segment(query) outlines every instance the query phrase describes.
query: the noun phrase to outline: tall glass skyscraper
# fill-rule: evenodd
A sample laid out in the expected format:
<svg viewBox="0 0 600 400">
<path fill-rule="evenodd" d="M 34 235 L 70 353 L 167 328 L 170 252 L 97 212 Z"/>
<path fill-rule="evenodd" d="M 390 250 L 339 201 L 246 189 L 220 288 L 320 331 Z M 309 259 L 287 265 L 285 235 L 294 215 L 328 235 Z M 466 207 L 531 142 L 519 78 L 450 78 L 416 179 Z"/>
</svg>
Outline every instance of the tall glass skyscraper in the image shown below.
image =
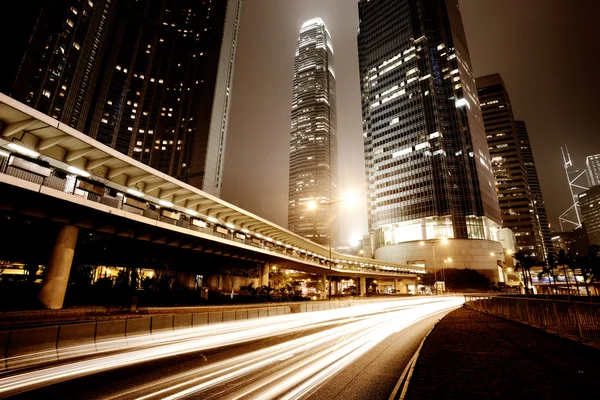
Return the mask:
<svg viewBox="0 0 600 400">
<path fill-rule="evenodd" d="M 543 197 L 532 150 L 526 125 L 524 121 L 515 120 L 515 125 L 518 138 L 520 142 L 520 148 L 523 156 L 523 160 L 525 167 L 530 190 L 536 215 L 539 231 L 538 235 L 541 239 L 543 246 L 544 256 L 553 249 L 550 228 Z"/>
<path fill-rule="evenodd" d="M 498 243 L 500 216 L 489 154 L 468 50 L 457 0 L 359 0 L 359 22 L 358 45 L 362 100 L 363 129 L 368 197 L 369 228 L 375 235 L 375 257 L 392 261 L 424 264 L 431 269 L 440 269 L 444 259 L 455 267 L 486 268 L 491 278 L 500 279 L 496 261 L 502 259 L 502 245 Z"/>
<path fill-rule="evenodd" d="M 500 219 L 487 146 L 468 49 L 456 0 L 360 0 L 359 5 L 360 19 L 358 41 L 362 97 L 367 184 L 369 189 L 369 225 L 372 230 L 382 229 L 384 243 L 391 244 L 408 241 L 441 238 L 485 239 L 493 236 L 489 229 L 498 225 Z"/>
<path fill-rule="evenodd" d="M 336 85 L 334 67 L 334 55 L 330 35 L 323 21 L 318 17 L 303 23 L 297 43 L 294 65 L 293 96 L 292 102 L 290 152 L 288 209 L 288 229 L 302 236 L 321 244 L 329 244 L 329 204 L 337 195 L 337 145 L 336 122 Z M 311 202 L 316 203 L 316 208 L 312 210 L 308 209 Z"/>
<path fill-rule="evenodd" d="M 52 6 L 42 7 L 12 91 L 11 96 L 79 130 L 127 155 L 216 196 L 220 194 L 229 110 L 239 24 L 241 15 L 242 0 L 205 1 L 181 0 L 59 0 Z"/>
</svg>

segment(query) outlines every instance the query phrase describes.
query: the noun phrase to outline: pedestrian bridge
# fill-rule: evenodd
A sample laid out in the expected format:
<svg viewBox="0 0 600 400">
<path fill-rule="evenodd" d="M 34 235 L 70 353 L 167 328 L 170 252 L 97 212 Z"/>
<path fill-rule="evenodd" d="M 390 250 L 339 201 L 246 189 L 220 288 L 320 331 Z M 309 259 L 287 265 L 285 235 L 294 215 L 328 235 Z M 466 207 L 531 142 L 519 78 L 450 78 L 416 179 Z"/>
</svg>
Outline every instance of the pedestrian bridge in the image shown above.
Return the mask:
<svg viewBox="0 0 600 400">
<path fill-rule="evenodd" d="M 285 268 L 315 273 L 361 277 L 414 278 L 425 271 L 422 267 L 396 264 L 338 253 L 330 250 L 249 212 L 186 184 L 102 144 L 82 133 L 5 95 L 0 94 L 0 186 L 2 193 L 0 207 L 5 210 L 56 220 L 68 225 L 112 234 L 262 263 L 275 263 Z"/>
</svg>

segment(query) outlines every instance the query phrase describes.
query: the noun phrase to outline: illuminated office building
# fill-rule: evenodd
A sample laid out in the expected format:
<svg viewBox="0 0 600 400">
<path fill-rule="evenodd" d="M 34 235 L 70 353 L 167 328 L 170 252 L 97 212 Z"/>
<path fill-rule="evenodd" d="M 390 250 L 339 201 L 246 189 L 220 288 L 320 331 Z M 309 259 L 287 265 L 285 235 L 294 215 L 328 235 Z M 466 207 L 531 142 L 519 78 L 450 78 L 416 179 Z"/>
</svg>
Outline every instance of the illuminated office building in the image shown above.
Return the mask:
<svg viewBox="0 0 600 400">
<path fill-rule="evenodd" d="M 591 155 L 586 158 L 586 162 L 589 184 L 590 182 L 590 186 L 596 186 L 600 185 L 600 153 L 595 155 Z"/>
<path fill-rule="evenodd" d="M 220 194 L 235 55 L 242 1 L 182 0 L 143 1 L 123 0 L 62 0 L 58 6 L 42 8 L 11 94 L 15 98 L 129 156 L 214 195 Z"/>
<path fill-rule="evenodd" d="M 543 250 L 545 255 L 553 249 L 550 227 L 546 211 L 545 204 L 543 197 L 531 146 L 525 122 L 523 121 L 515 120 L 515 124 L 517 136 L 520 142 L 520 148 L 523 156 L 523 160 L 526 172 L 537 220 L 537 226 L 539 230 L 538 236 L 542 238 Z"/>
<path fill-rule="evenodd" d="M 477 79 L 478 93 L 487 136 L 502 217 L 503 226 L 512 230 L 515 234 L 517 251 L 530 252 L 533 256 L 543 258 L 544 253 L 543 242 L 528 178 L 526 165 L 520 139 L 518 135 L 509 96 L 500 74 L 491 74 Z M 530 148 L 528 161 L 533 162 Z"/>
<path fill-rule="evenodd" d="M 329 244 L 329 234 L 330 204 L 337 195 L 337 146 L 336 123 L 336 85 L 334 67 L 334 55 L 329 32 L 320 17 L 305 22 L 301 28 L 297 43 L 294 65 L 293 93 L 291 119 L 288 213 L 288 229 L 302 236 L 321 244 Z M 313 201 L 317 207 L 311 210 L 308 205 Z"/>
<path fill-rule="evenodd" d="M 368 200 L 369 227 L 376 236 L 375 254 L 377 258 L 413 263 L 424 263 L 439 268 L 445 256 L 456 267 L 485 268 L 497 278 L 496 261 L 503 259 L 498 234 L 501 221 L 482 118 L 460 13 L 457 0 L 360 0 L 358 42 Z M 446 245 L 432 249 L 440 239 L 450 239 Z"/>
</svg>

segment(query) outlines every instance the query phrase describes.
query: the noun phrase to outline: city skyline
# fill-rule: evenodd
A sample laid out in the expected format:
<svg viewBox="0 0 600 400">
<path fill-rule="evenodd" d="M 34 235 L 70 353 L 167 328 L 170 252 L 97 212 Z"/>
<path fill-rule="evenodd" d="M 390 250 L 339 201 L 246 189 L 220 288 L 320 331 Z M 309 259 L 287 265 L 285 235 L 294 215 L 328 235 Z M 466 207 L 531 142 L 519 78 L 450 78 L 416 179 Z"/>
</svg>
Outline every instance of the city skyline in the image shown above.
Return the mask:
<svg viewBox="0 0 600 400">
<path fill-rule="evenodd" d="M 284 134 L 289 116 L 285 106 L 291 97 L 291 88 L 284 85 L 291 79 L 294 45 L 298 30 L 303 22 L 318 15 L 325 21 L 336 40 L 336 51 L 338 90 L 338 118 L 340 173 L 340 193 L 352 187 L 361 197 L 366 195 L 363 177 L 362 140 L 356 35 L 358 20 L 356 5 L 341 1 L 320 2 L 310 1 L 281 3 L 267 0 L 259 2 L 246 2 L 240 36 L 238 66 L 234 88 L 240 87 L 233 99 L 228 160 L 234 159 L 239 162 L 226 165 L 223 195 L 225 199 L 283 225 L 286 220 L 286 185 L 287 165 L 287 140 Z M 570 29 L 560 34 L 551 29 L 555 20 L 567 12 L 570 26 L 586 31 L 592 29 L 589 15 L 580 9 L 569 8 L 557 2 L 549 2 L 543 18 L 537 14 L 535 4 L 521 5 L 514 19 L 511 13 L 517 9 L 516 2 L 482 2 L 461 0 L 460 5 L 475 76 L 498 72 L 504 76 L 512 98 L 515 117 L 527 121 L 541 184 L 553 230 L 558 230 L 557 218 L 569 205 L 568 184 L 560 179 L 563 175 L 559 146 L 567 140 L 565 125 L 570 120 L 578 134 L 568 135 L 568 143 L 574 159 L 581 158 L 580 164 L 584 165 L 586 152 L 599 153 L 600 149 L 594 149 L 592 123 L 583 116 L 597 101 L 584 88 L 586 82 L 571 79 L 572 88 L 581 96 L 580 108 L 574 108 L 562 86 L 563 94 L 548 89 L 549 94 L 540 97 L 547 74 L 563 72 L 541 69 L 540 62 L 554 67 L 541 48 L 548 36 L 563 44 L 566 40 L 565 32 L 574 35 Z M 367 232 L 366 203 L 362 202 L 354 211 L 340 210 L 341 241 L 349 241 Z M 519 32 L 525 29 L 524 22 L 533 17 L 540 31 L 523 43 Z M 527 62 L 505 61 L 507 57 L 526 55 L 528 51 L 533 51 Z M 250 199 L 248 194 L 258 190 L 268 195 L 261 199 Z M 265 157 L 254 157 L 267 142 L 269 149 Z M 260 92 L 260 99 L 238 93 Z M 556 118 L 571 115 L 558 125 Z M 505 33 L 507 20 L 511 26 L 510 34 Z M 261 125 L 258 121 L 268 117 L 269 121 Z M 251 24 L 261 16 L 261 24 Z M 583 70 L 591 67 L 581 62 Z M 241 165 L 246 173 L 240 175 Z"/>
</svg>

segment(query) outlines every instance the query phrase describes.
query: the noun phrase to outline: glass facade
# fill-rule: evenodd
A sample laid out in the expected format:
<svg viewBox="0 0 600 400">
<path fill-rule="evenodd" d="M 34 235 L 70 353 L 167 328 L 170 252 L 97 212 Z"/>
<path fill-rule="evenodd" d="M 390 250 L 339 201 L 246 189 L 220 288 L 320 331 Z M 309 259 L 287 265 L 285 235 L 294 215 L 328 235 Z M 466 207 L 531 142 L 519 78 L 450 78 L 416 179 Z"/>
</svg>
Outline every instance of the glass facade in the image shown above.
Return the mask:
<svg viewBox="0 0 600 400">
<path fill-rule="evenodd" d="M 323 21 L 319 17 L 306 22 L 302 25 L 298 39 L 294 63 L 293 97 L 292 102 L 290 152 L 288 210 L 288 229 L 319 244 L 329 244 L 329 225 L 331 201 L 337 197 L 337 145 L 336 122 L 336 86 L 334 66 L 334 55 L 330 35 Z M 317 206 L 309 210 L 311 202 Z"/>
<path fill-rule="evenodd" d="M 13 90 L 13 97 L 89 135 L 99 141 L 137 160 L 217 196 L 220 192 L 226 134 L 237 37 L 242 4 L 241 0 L 217 1 L 166 0 L 160 1 L 107 0 L 93 1 L 70 0 L 62 2 L 60 7 L 43 8 Z"/>
<path fill-rule="evenodd" d="M 539 236 L 542 240 L 543 249 L 545 255 L 552 250 L 551 232 L 544 201 L 531 146 L 525 122 L 517 120 L 515 122 L 516 131 L 519 141 L 527 176 L 535 211 L 539 229 Z"/>
<path fill-rule="evenodd" d="M 502 217 L 503 226 L 512 230 L 516 237 L 516 250 L 530 252 L 534 257 L 544 257 L 544 247 L 538 218 L 528 177 L 524 154 L 517 130 L 509 97 L 502 79 L 498 73 L 477 78 L 478 94 L 485 126 L 495 180 Z M 531 158 L 527 160 L 532 163 L 532 156 L 530 151 Z"/>
<path fill-rule="evenodd" d="M 597 185 L 578 195 L 579 203 L 581 211 L 583 226 L 589 240 L 589 244 L 600 245 L 600 185 Z M 581 254 L 587 254 L 584 250 Z"/>
<path fill-rule="evenodd" d="M 489 154 L 460 13 L 457 0 L 360 0 L 358 44 L 362 99 L 363 129 L 368 195 L 369 230 L 385 232 L 384 244 L 439 238 L 476 239 L 495 239 L 500 218 Z"/>
<path fill-rule="evenodd" d="M 586 158 L 586 164 L 588 176 L 590 187 L 600 185 L 600 153 L 595 155 L 591 155 Z"/>
</svg>

